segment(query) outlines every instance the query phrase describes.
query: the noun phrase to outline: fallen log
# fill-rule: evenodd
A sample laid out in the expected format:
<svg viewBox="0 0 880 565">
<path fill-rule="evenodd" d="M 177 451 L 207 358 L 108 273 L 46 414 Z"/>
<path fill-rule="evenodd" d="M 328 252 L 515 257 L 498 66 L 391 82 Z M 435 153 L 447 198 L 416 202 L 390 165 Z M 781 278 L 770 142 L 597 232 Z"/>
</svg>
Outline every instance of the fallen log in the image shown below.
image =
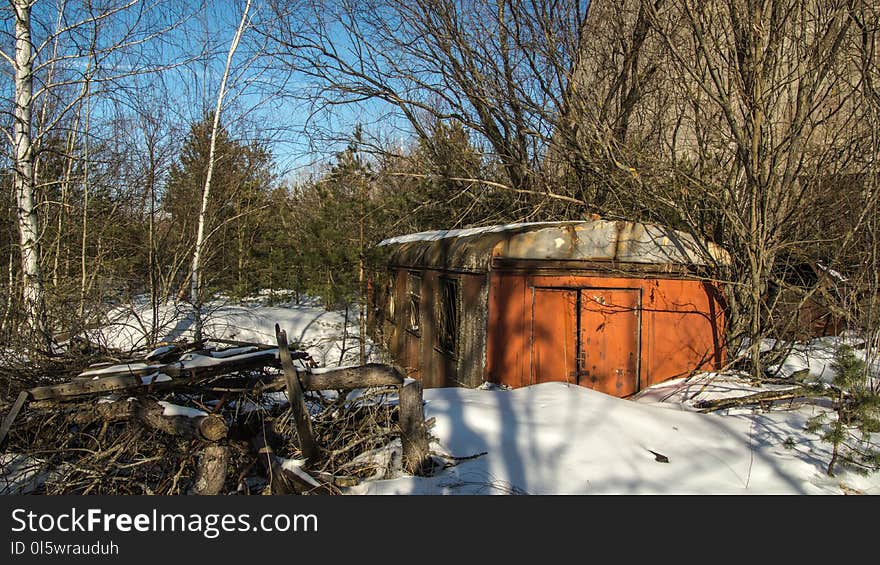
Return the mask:
<svg viewBox="0 0 880 565">
<path fill-rule="evenodd" d="M 149 427 L 172 435 L 209 442 L 215 442 L 227 437 L 228 429 L 223 417 L 213 414 L 199 416 L 165 415 L 165 406 L 150 399 L 132 399 L 105 403 L 101 403 L 72 415 L 70 419 L 73 423 L 86 424 L 99 420 L 110 423 L 135 419 Z"/>
<path fill-rule="evenodd" d="M 361 366 L 345 367 L 330 369 L 298 369 L 297 374 L 304 390 L 310 391 L 329 390 L 351 390 L 361 388 L 388 386 L 401 386 L 405 380 L 401 371 L 393 366 L 377 363 L 369 363 Z"/>
<path fill-rule="evenodd" d="M 36 400 L 54 399 L 59 400 L 93 394 L 124 390 L 149 386 L 154 390 L 164 390 L 178 386 L 188 385 L 197 380 L 238 371 L 252 370 L 269 366 L 278 367 L 276 349 L 271 349 L 228 358 L 217 358 L 200 356 L 191 360 L 162 364 L 134 363 L 84 371 L 77 379 L 70 382 L 33 388 L 28 391 L 31 399 Z"/>
<path fill-rule="evenodd" d="M 389 386 L 401 387 L 404 382 L 404 376 L 401 370 L 394 366 L 377 363 L 369 363 L 364 365 L 324 369 L 294 368 L 303 391 L 344 390 Z M 287 385 L 286 376 L 283 375 L 266 384 L 262 389 L 266 391 L 283 390 Z"/>
<path fill-rule="evenodd" d="M 772 391 L 766 391 L 744 396 L 732 398 L 724 398 L 713 400 L 706 400 L 695 403 L 695 407 L 701 412 L 706 413 L 735 407 L 785 400 L 791 400 L 799 398 L 821 396 L 823 392 L 802 387 L 792 389 L 788 389 Z"/>
</svg>

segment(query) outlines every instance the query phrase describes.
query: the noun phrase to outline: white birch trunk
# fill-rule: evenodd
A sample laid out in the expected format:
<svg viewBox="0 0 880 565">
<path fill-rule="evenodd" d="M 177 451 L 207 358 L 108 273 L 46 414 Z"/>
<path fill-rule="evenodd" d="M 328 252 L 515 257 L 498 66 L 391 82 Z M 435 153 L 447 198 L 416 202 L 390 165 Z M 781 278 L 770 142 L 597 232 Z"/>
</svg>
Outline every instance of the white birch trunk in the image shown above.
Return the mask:
<svg viewBox="0 0 880 565">
<path fill-rule="evenodd" d="M 85 83 L 83 89 L 86 107 L 84 141 L 83 200 L 83 213 L 81 239 L 81 278 L 79 312 L 79 316 L 82 320 L 85 313 L 85 307 L 88 283 L 87 259 L 89 199 L 89 173 L 90 157 L 89 152 L 90 116 L 91 106 L 89 98 L 90 94 L 90 81 L 91 63 L 90 59 Z"/>
<path fill-rule="evenodd" d="M 226 63 L 217 98 L 210 140 L 208 165 L 202 197 L 202 202 L 199 216 L 196 240 L 193 255 L 190 277 L 190 300 L 194 309 L 194 336 L 196 340 L 202 339 L 203 320 L 201 314 L 202 301 L 201 290 L 202 277 L 201 272 L 201 264 L 205 243 L 206 210 L 210 199 L 211 182 L 213 173 L 217 131 L 219 127 L 222 106 L 226 91 L 226 85 L 233 57 L 244 31 L 251 2 L 248 0 L 244 8 L 239 24 L 227 55 Z"/>
<path fill-rule="evenodd" d="M 15 100 L 13 133 L 15 148 L 15 159 L 14 184 L 16 195 L 22 266 L 24 310 L 28 323 L 48 343 L 50 338 L 47 327 L 38 244 L 38 220 L 35 205 L 34 155 L 32 141 L 33 83 L 33 56 L 30 23 L 30 0 L 13 0 L 15 15 Z"/>
</svg>

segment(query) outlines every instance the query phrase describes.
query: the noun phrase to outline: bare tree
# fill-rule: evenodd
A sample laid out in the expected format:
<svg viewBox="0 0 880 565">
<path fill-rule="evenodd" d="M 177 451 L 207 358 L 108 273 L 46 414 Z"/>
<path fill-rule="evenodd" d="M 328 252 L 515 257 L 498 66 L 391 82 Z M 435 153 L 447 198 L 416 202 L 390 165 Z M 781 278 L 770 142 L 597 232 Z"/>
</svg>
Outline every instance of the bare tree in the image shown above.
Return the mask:
<svg viewBox="0 0 880 565">
<path fill-rule="evenodd" d="M 586 2 L 568 1 L 549 3 L 490 1 L 463 3 L 450 0 L 371 0 L 367 2 L 320 2 L 313 5 L 272 2 L 275 15 L 259 29 L 275 41 L 277 60 L 303 75 L 311 88 L 302 91 L 317 124 L 323 113 L 344 104 L 368 102 L 394 115 L 382 114 L 386 126 L 404 121 L 406 128 L 426 143 L 432 140 L 432 124 L 450 119 L 459 122 L 475 134 L 488 153 L 501 164 L 503 178 L 490 179 L 519 194 L 573 200 L 557 193 L 537 175 L 555 124 L 576 49 L 576 33 L 586 12 Z"/>
<path fill-rule="evenodd" d="M 96 278 L 89 262 L 89 175 L 80 176 L 94 160 L 91 154 L 82 154 L 81 150 L 89 147 L 95 128 L 91 110 L 105 104 L 99 111 L 103 120 L 109 113 L 108 100 L 125 96 L 130 78 L 174 66 L 174 57 L 157 57 L 148 50 L 165 41 L 170 31 L 186 22 L 188 15 L 181 12 L 176 4 L 135 0 L 114 0 L 100 4 L 17 0 L 11 3 L 12 11 L 3 13 L 7 34 L 15 39 L 15 54 L 1 53 L 15 79 L 14 120 L 5 134 L 14 148 L 11 157 L 16 185 L 24 319 L 30 328 L 41 336 L 41 341 L 48 346 L 58 321 L 48 316 L 43 271 L 52 272 L 53 293 L 59 289 L 62 257 L 71 247 L 63 244 L 64 225 L 74 208 L 71 196 L 74 186 L 83 187 L 82 220 L 79 241 L 80 268 L 79 279 L 79 312 L 83 311 L 85 296 Z M 55 237 L 46 254 L 41 240 L 51 226 Z M 51 169 L 59 158 L 67 163 L 60 177 Z M 60 198 L 50 198 L 49 193 L 59 184 L 62 192 Z"/>
<path fill-rule="evenodd" d="M 225 66 L 217 96 L 213 119 L 213 123 L 207 169 L 202 195 L 196 239 L 192 259 L 190 275 L 190 300 L 194 308 L 195 321 L 194 330 L 196 340 L 202 339 L 203 322 L 202 315 L 201 271 L 203 250 L 205 242 L 206 214 L 211 192 L 211 183 L 214 166 L 214 155 L 216 147 L 216 140 L 219 127 L 224 98 L 226 94 L 226 87 L 234 55 L 245 31 L 248 26 L 248 15 L 252 0 L 247 0 L 242 13 L 240 21 L 228 50 Z"/>
<path fill-rule="evenodd" d="M 371 103 L 390 110 L 419 139 L 430 140 L 430 123 L 452 120 L 462 124 L 504 169 L 497 187 L 530 197 L 545 217 L 578 217 L 593 211 L 608 216 L 661 222 L 723 245 L 733 259 L 728 270 L 715 272 L 728 286 L 732 337 L 747 338 L 754 376 L 762 375 L 761 338 L 771 334 L 786 272 L 799 261 L 839 261 L 838 251 L 852 248 L 872 222 L 875 199 L 870 91 L 876 78 L 876 8 L 862 0 L 710 0 L 650 0 L 563 2 L 500 0 L 463 3 L 452 0 L 372 0 L 367 2 L 273 3 L 276 17 L 260 29 L 275 40 L 277 60 L 310 79 L 315 120 L 339 104 Z M 834 214 L 832 193 L 850 193 L 846 226 L 821 220 Z M 800 302 L 819 296 L 819 285 L 801 292 Z"/>
</svg>

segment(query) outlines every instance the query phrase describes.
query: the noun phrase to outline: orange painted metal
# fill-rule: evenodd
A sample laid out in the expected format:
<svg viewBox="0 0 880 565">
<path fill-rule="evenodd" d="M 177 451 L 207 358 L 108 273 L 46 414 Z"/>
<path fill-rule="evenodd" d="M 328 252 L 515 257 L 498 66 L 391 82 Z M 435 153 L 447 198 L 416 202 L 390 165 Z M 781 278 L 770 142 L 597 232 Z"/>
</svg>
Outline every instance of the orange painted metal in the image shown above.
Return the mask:
<svg viewBox="0 0 880 565">
<path fill-rule="evenodd" d="M 723 362 L 722 336 L 724 324 L 723 312 L 713 285 L 692 279 L 678 279 L 611 277 L 596 275 L 531 275 L 513 272 L 495 272 L 490 275 L 489 316 L 486 359 L 486 376 L 489 381 L 516 387 L 552 380 L 576 383 L 617 396 L 626 397 L 645 387 L 698 370 L 712 370 Z"/>
<path fill-rule="evenodd" d="M 607 289 L 586 288 L 579 290 L 579 337 L 577 367 L 577 383 L 619 397 L 629 396 L 639 390 L 640 330 L 641 325 L 640 294 L 639 289 Z"/>
<path fill-rule="evenodd" d="M 578 271 L 492 270 L 487 275 L 454 273 L 429 269 L 420 269 L 420 332 L 413 332 L 409 325 L 409 269 L 394 269 L 387 294 L 385 336 L 392 356 L 427 387 L 452 386 L 477 386 L 482 380 L 517 387 L 550 381 L 561 381 L 588 387 L 624 398 L 648 386 L 697 371 L 717 369 L 724 360 L 723 340 L 724 316 L 718 289 L 710 283 L 688 277 L 668 278 L 663 274 L 613 276 L 588 269 Z M 439 348 L 439 277 L 454 276 L 460 280 L 460 321 L 458 351 L 452 356 Z"/>
<path fill-rule="evenodd" d="M 578 292 L 564 289 L 536 288 L 533 292 L 532 322 L 530 328 L 529 345 L 531 368 L 531 382 L 536 383 L 559 381 L 577 382 L 577 312 Z M 555 344 L 551 349 L 545 344 Z"/>
</svg>

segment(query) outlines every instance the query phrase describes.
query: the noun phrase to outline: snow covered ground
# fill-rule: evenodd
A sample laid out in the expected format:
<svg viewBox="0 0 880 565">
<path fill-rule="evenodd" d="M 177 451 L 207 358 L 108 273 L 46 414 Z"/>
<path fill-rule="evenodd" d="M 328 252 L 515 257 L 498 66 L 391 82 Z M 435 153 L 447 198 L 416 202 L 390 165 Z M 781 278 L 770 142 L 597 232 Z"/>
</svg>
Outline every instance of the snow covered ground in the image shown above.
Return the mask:
<svg viewBox="0 0 880 565">
<path fill-rule="evenodd" d="M 839 466 L 833 478 L 825 474 L 832 446 L 805 430 L 806 420 L 828 408 L 821 403 L 779 406 L 770 411 L 748 407 L 703 414 L 694 407 L 701 400 L 755 393 L 746 380 L 733 374 L 705 374 L 660 384 L 641 392 L 634 400 L 623 400 L 571 384 L 547 383 L 511 391 L 488 385 L 480 389 L 426 389 L 425 418 L 435 418 L 433 448 L 448 465 L 429 478 L 402 476 L 364 482 L 346 491 L 350 494 L 670 494 L 694 495 L 731 494 L 880 494 L 880 473 L 863 475 Z M 350 315 L 348 328 L 343 332 L 345 315 L 312 306 L 215 304 L 206 330 L 215 337 L 273 343 L 276 322 L 323 366 L 351 363 L 357 356 L 357 343 L 349 336 L 356 331 L 356 315 Z M 800 347 L 782 365 L 786 375 L 805 368 L 818 380 L 828 379 L 831 342 L 827 339 L 812 350 Z M 113 345 L 138 345 L 144 333 L 138 329 L 147 315 L 140 312 L 133 323 L 132 312 L 118 311 L 119 324 L 102 332 L 102 338 Z M 164 330 L 169 338 L 187 335 L 189 317 L 173 318 L 174 308 L 166 306 Z"/>
<path fill-rule="evenodd" d="M 271 344 L 276 344 L 275 323 L 286 331 L 291 348 L 307 350 L 320 366 L 336 366 L 356 363 L 359 356 L 358 340 L 358 312 L 354 310 L 346 312 L 328 311 L 316 304 L 290 302 L 271 305 L 265 296 L 238 303 L 218 299 L 204 306 L 204 335 L 212 338 Z M 104 328 L 92 331 L 90 338 L 99 343 L 122 350 L 134 349 L 145 345 L 155 317 L 148 303 L 141 302 L 118 307 L 108 314 L 109 322 Z M 167 303 L 161 305 L 156 319 L 159 341 L 172 341 L 180 339 L 193 339 L 193 318 L 190 305 L 183 303 Z M 376 353 L 375 349 L 368 343 L 368 357 Z"/>
<path fill-rule="evenodd" d="M 575 385 L 549 383 L 513 390 L 426 389 L 425 415 L 438 421 L 433 431 L 440 443 L 435 448 L 460 458 L 485 452 L 483 456 L 461 462 L 430 478 L 408 477 L 365 483 L 351 490 L 358 494 L 834 494 L 851 493 L 880 494 L 880 477 L 842 471 L 830 478 L 824 473 L 831 454 L 830 445 L 804 431 L 805 422 L 821 407 L 803 407 L 793 410 L 763 412 L 744 410 L 727 413 L 696 413 L 672 398 L 657 403 L 649 395 L 636 401 L 618 399 Z M 679 381 L 658 387 L 666 392 L 689 385 Z"/>
</svg>

